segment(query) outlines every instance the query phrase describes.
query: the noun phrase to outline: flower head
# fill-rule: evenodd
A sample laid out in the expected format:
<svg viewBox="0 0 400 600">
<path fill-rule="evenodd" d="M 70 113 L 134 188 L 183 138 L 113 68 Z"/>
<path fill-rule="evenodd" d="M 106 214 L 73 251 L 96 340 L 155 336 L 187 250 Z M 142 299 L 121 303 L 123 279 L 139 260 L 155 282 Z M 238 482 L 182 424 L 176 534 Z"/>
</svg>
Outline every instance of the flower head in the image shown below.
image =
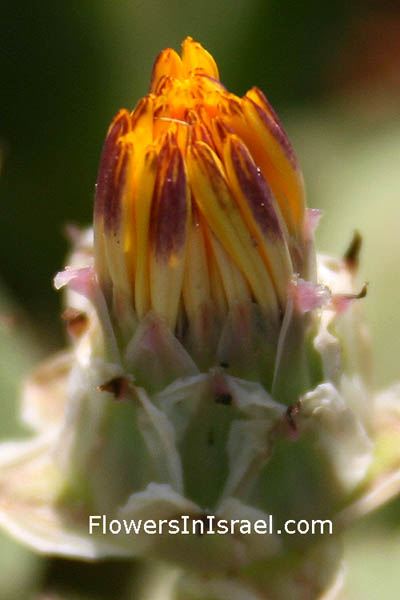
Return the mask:
<svg viewBox="0 0 400 600">
<path fill-rule="evenodd" d="M 260 90 L 254 87 L 242 99 L 228 92 L 219 80 L 218 69 L 211 55 L 192 39 L 187 37 L 182 46 L 182 58 L 172 49 L 164 50 L 155 61 L 149 94 L 140 101 L 132 113 L 121 109 L 108 131 L 100 166 L 95 203 L 95 247 L 96 267 L 108 304 L 123 328 L 129 327 L 133 314 L 140 320 L 151 310 L 181 339 L 189 327 L 192 346 L 210 346 L 227 312 L 254 303 L 266 314 L 271 326 L 277 328 L 285 311 L 290 281 L 295 273 L 304 275 L 308 269 L 304 235 L 304 193 L 302 176 L 290 143 L 276 115 Z"/>
</svg>

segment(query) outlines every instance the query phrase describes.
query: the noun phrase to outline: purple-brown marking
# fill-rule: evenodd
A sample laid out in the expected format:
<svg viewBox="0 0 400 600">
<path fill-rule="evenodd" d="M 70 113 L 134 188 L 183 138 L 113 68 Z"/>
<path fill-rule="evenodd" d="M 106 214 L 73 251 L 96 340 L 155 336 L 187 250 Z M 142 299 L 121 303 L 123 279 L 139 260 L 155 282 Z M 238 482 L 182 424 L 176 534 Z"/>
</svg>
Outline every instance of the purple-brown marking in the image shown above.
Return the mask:
<svg viewBox="0 0 400 600">
<path fill-rule="evenodd" d="M 121 154 L 121 146 L 118 142 L 120 136 L 125 134 L 130 129 L 130 116 L 127 110 L 123 110 L 119 112 L 109 130 L 103 149 L 101 157 L 97 181 L 95 199 L 95 218 L 106 218 L 105 214 L 112 199 L 114 193 L 115 183 L 115 172 L 119 162 Z"/>
<path fill-rule="evenodd" d="M 156 88 L 154 92 L 156 96 L 160 96 L 164 94 L 167 95 L 169 90 L 172 88 L 173 84 L 173 79 L 171 76 L 167 75 L 163 75 L 158 82 Z"/>
<path fill-rule="evenodd" d="M 228 108 L 230 112 L 231 115 L 233 115 L 241 117 L 243 116 L 243 112 L 241 104 L 239 99 L 231 95 L 228 98 Z"/>
<path fill-rule="evenodd" d="M 214 148 L 213 142 L 211 137 L 206 127 L 201 123 L 197 123 L 191 127 L 190 134 L 190 143 L 193 144 L 197 142 L 197 141 L 201 141 L 205 143 L 211 147 Z"/>
<path fill-rule="evenodd" d="M 276 213 L 273 203 L 273 195 L 269 186 L 263 176 L 260 169 L 256 166 L 244 144 L 238 140 L 233 138 L 230 145 L 230 152 L 232 163 L 238 182 L 240 188 L 247 201 L 249 207 L 256 222 L 265 236 L 271 238 L 282 239 L 283 235 L 279 220 Z"/>
<path fill-rule="evenodd" d="M 186 111 L 184 118 L 191 127 L 190 134 L 190 143 L 194 144 L 198 141 L 202 141 L 208 145 L 215 150 L 215 146 L 212 137 L 211 133 L 207 125 L 201 115 L 201 110 L 198 106 L 193 110 Z"/>
<path fill-rule="evenodd" d="M 217 117 L 214 117 L 213 121 L 215 128 L 215 130 L 217 134 L 221 141 L 221 143 L 225 141 L 228 135 L 234 133 L 232 128 L 224 122 L 221 118 Z"/>
<path fill-rule="evenodd" d="M 150 89 L 151 91 L 153 87 L 155 82 L 158 67 L 165 52 L 165 50 L 159 53 L 156 58 L 153 65 L 150 81 Z"/>
<path fill-rule="evenodd" d="M 200 69 L 196 69 L 194 74 L 198 77 L 201 77 L 208 80 L 212 83 L 216 85 L 221 91 L 227 92 L 227 88 L 221 83 L 221 81 L 211 76 L 206 73 L 201 71 Z"/>
<path fill-rule="evenodd" d="M 257 96 L 259 98 L 260 102 L 266 106 L 266 112 L 269 112 L 274 120 L 275 120 L 282 130 L 284 131 L 284 129 L 280 120 L 276 112 L 262 91 L 257 87 L 253 87 L 252 90 Z"/>
<path fill-rule="evenodd" d="M 138 122 L 146 112 L 148 110 L 148 106 L 150 102 L 150 100 L 148 96 L 146 96 L 139 101 L 132 113 L 131 118 L 131 124 L 132 130 L 134 130 Z"/>
<path fill-rule="evenodd" d="M 122 199 L 124 191 L 129 175 L 129 169 L 132 168 L 132 162 L 131 158 L 133 153 L 133 147 L 130 145 L 123 145 L 125 146 L 121 152 L 122 156 L 115 183 L 115 188 L 114 195 L 107 211 L 106 212 L 107 218 L 104 225 L 109 228 L 111 232 L 115 234 L 119 231 L 122 212 Z"/>
<path fill-rule="evenodd" d="M 183 159 L 179 148 L 175 145 L 171 146 L 168 139 L 168 146 L 163 148 L 160 154 L 160 161 L 155 184 L 152 207 L 150 232 L 157 256 L 167 260 L 173 255 L 181 251 L 185 243 L 187 215 L 187 190 L 186 177 Z"/>
<path fill-rule="evenodd" d="M 297 158 L 288 137 L 279 120 L 273 112 L 274 117 L 271 116 L 266 112 L 251 99 L 246 97 L 247 99 L 252 105 L 263 123 L 281 147 L 294 170 L 298 170 L 299 167 Z"/>
<path fill-rule="evenodd" d="M 230 203 L 232 195 L 226 180 L 213 155 L 213 151 L 201 142 L 194 144 L 194 155 L 196 155 L 196 160 L 200 163 L 202 170 L 207 175 L 208 182 L 213 191 L 218 202 L 222 209 L 226 210 L 227 205 Z"/>
</svg>

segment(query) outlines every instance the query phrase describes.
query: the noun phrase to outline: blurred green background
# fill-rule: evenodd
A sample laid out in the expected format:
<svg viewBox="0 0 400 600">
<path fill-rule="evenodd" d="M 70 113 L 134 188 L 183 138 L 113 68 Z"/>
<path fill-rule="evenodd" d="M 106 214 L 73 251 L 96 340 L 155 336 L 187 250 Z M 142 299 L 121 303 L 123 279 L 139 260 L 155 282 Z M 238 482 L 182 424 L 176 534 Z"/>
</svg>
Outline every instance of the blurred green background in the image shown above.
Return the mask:
<svg viewBox="0 0 400 600">
<path fill-rule="evenodd" d="M 153 59 L 167 45 L 177 49 L 185 35 L 192 35 L 212 52 L 218 63 L 224 84 L 239 95 L 255 84 L 262 88 L 283 120 L 305 172 L 309 206 L 322 208 L 325 213 L 318 232 L 319 249 L 342 254 L 356 228 L 364 237 L 361 278 L 371 283 L 365 304 L 373 333 L 377 386 L 383 386 L 398 378 L 400 349 L 400 109 L 400 3 L 394 2 L 343 1 L 325 3 L 315 0 L 238 0 L 168 1 L 154 0 L 43 0 L 39 2 L 2 0 L 1 7 L 0 101 L 1 205 L 0 266 L 0 437 L 22 433 L 16 415 L 19 382 L 24 372 L 42 356 L 60 347 L 64 342 L 60 318 L 60 298 L 51 287 L 52 276 L 63 266 L 67 245 L 64 229 L 66 223 L 88 224 L 91 219 L 93 194 L 100 151 L 109 122 L 120 107 L 132 108 L 147 90 Z M 119 563 L 96 566 L 40 559 L 2 536 L 0 540 L 0 599 L 44 598 L 118 598 L 128 583 L 128 569 Z M 357 600 L 398 599 L 400 587 L 395 567 L 400 558 L 400 506 L 396 502 L 348 533 L 345 552 L 349 562 L 348 597 Z M 115 585 L 104 585 L 107 578 Z"/>
</svg>

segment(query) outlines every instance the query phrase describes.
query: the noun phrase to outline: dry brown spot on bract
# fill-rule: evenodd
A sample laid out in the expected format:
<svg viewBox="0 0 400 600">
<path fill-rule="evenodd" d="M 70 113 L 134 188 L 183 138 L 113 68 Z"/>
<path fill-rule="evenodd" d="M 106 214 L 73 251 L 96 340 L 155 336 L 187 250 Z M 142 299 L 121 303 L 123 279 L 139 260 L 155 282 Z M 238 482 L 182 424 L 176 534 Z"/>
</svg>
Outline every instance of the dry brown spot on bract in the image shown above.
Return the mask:
<svg viewBox="0 0 400 600">
<path fill-rule="evenodd" d="M 73 308 L 69 307 L 61 314 L 62 319 L 66 322 L 66 326 L 68 334 L 73 338 L 78 338 L 87 330 L 89 322 L 87 315 L 83 312 Z"/>
<path fill-rule="evenodd" d="M 122 376 L 118 376 L 120 377 L 115 377 L 101 385 L 97 386 L 97 390 L 104 392 L 109 392 L 118 400 L 125 396 L 128 391 L 129 387 L 129 383 L 127 379 Z"/>
<path fill-rule="evenodd" d="M 355 231 L 352 239 L 345 253 L 343 258 L 346 265 L 349 270 L 353 272 L 357 272 L 359 265 L 359 258 L 362 245 L 362 237 L 358 231 Z"/>
</svg>

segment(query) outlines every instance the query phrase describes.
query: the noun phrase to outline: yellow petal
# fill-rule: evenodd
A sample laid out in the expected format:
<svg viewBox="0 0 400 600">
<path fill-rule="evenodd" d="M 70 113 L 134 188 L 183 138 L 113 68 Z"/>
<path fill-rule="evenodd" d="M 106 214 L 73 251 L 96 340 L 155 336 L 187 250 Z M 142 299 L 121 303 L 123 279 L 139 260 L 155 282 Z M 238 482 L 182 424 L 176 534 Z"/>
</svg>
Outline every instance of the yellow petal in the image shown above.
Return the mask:
<svg viewBox="0 0 400 600">
<path fill-rule="evenodd" d="M 222 281 L 229 308 L 233 308 L 239 305 L 246 305 L 251 303 L 251 292 L 248 284 L 245 278 L 230 256 L 225 250 L 218 240 L 215 235 L 211 234 L 210 239 L 215 258 Z"/>
<path fill-rule="evenodd" d="M 228 308 L 227 298 L 225 292 L 220 270 L 218 266 L 214 250 L 213 249 L 211 239 L 212 234 L 205 222 L 204 218 L 202 216 L 205 245 L 206 249 L 211 293 L 212 299 L 217 310 L 217 314 L 222 318 L 226 315 Z"/>
<path fill-rule="evenodd" d="M 305 204 L 305 195 L 303 178 L 292 149 L 279 123 L 249 98 L 245 96 L 242 103 L 243 109 L 251 134 L 246 136 L 250 141 L 249 145 L 244 137 L 243 138 L 257 164 L 265 171 L 264 175 L 270 183 L 284 192 L 285 202 L 281 196 L 281 211 L 284 216 L 288 215 L 288 228 L 292 222 L 298 235 L 302 233 Z M 279 194 L 277 198 L 279 203 Z"/>
<path fill-rule="evenodd" d="M 158 155 L 154 148 L 149 148 L 138 165 L 135 181 L 135 201 L 134 205 L 136 226 L 137 253 L 134 290 L 135 294 L 135 306 L 138 317 L 142 319 L 149 309 L 150 305 L 149 270 L 148 258 L 149 254 L 149 229 L 152 200 L 154 189 L 158 165 Z"/>
<path fill-rule="evenodd" d="M 256 87 L 252 87 L 245 95 L 246 97 L 250 99 L 255 103 L 269 115 L 274 121 L 278 123 L 281 128 L 283 129 L 282 125 L 275 111 L 271 105 L 268 100 L 260 89 Z"/>
<path fill-rule="evenodd" d="M 218 114 L 223 122 L 225 127 L 233 131 L 246 145 L 255 162 L 261 169 L 265 179 L 270 186 L 277 201 L 290 233 L 297 238 L 302 235 L 305 200 L 304 185 L 302 175 L 298 167 L 292 149 L 286 144 L 287 140 L 280 125 L 269 113 L 264 111 L 250 98 L 245 96 L 242 100 L 230 94 L 222 97 L 218 109 Z"/>
<path fill-rule="evenodd" d="M 209 304 L 211 299 L 210 292 L 210 287 L 206 249 L 203 231 L 200 221 L 200 216 L 195 205 L 192 209 L 192 217 L 190 226 L 188 230 L 188 239 L 186 257 L 185 272 L 183 286 L 183 298 L 186 312 L 189 320 L 193 319 L 198 311 L 205 305 Z"/>
<path fill-rule="evenodd" d="M 255 246 L 230 190 L 224 174 L 222 164 L 214 152 L 204 142 L 198 142 L 188 148 L 187 160 L 189 177 L 191 188 L 197 203 L 206 220 L 207 224 L 233 259 L 248 281 L 253 294 L 259 304 L 269 309 L 277 317 L 278 311 L 276 295 L 269 275 Z"/>
<path fill-rule="evenodd" d="M 271 191 L 261 172 L 254 162 L 248 150 L 237 136 L 231 134 L 226 137 L 224 145 L 224 159 L 229 180 L 246 224 L 251 234 L 258 244 L 258 250 L 273 280 L 281 306 L 285 306 L 289 282 L 293 276 L 293 271 L 286 241 L 281 223 L 282 218 Z"/>
<path fill-rule="evenodd" d="M 183 78 L 183 67 L 181 59 L 177 52 L 170 48 L 167 48 L 159 54 L 154 64 L 151 79 L 150 91 L 154 92 L 156 89 L 161 79 L 166 76 L 181 79 Z"/>
<path fill-rule="evenodd" d="M 191 37 L 187 37 L 182 44 L 182 59 L 185 75 L 187 76 L 196 69 L 200 69 L 213 78 L 219 79 L 219 75 L 217 66 L 211 54 L 204 49 L 198 42 L 194 41 Z"/>
<path fill-rule="evenodd" d="M 155 101 L 154 96 L 150 94 L 140 100 L 132 114 L 131 119 L 131 130 L 125 137 L 126 141 L 132 143 L 134 147 L 144 149 L 153 142 L 153 132 L 154 110 Z"/>
</svg>

